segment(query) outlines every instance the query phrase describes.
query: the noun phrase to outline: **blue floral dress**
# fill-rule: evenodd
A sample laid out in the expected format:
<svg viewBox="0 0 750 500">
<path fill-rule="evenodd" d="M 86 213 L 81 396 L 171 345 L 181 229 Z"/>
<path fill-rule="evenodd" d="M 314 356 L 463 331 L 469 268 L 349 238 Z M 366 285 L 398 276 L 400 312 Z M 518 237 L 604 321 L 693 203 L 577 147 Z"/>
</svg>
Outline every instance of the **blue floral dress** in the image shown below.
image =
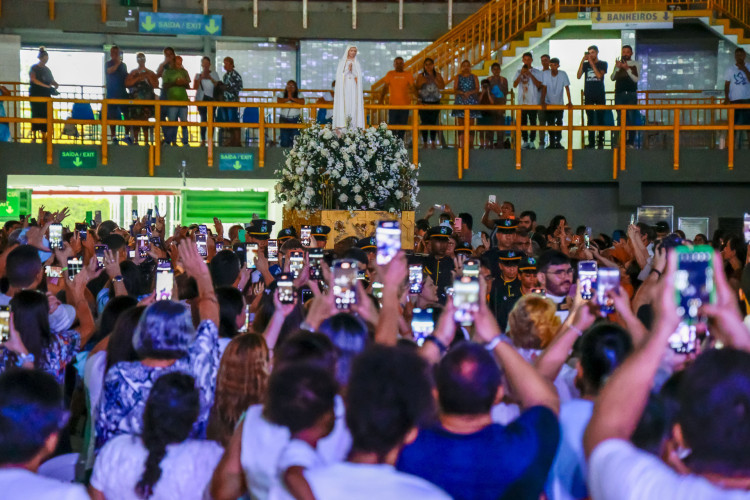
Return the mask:
<svg viewBox="0 0 750 500">
<path fill-rule="evenodd" d="M 117 435 L 126 434 L 139 435 L 142 431 L 142 419 L 147 399 L 154 382 L 162 375 L 173 372 L 183 372 L 194 376 L 200 392 L 201 410 L 190 437 L 204 438 L 209 412 L 212 406 L 219 362 L 218 329 L 212 321 L 206 320 L 199 325 L 196 336 L 187 355 L 170 366 L 161 368 L 145 366 L 139 361 L 117 363 L 107 371 L 95 425 L 96 433 L 95 451 L 100 450 L 108 440 Z"/>
<path fill-rule="evenodd" d="M 478 94 L 478 90 L 475 83 L 475 78 L 473 74 L 467 77 L 459 75 L 458 78 L 458 90 L 463 92 L 476 91 L 469 97 L 460 96 L 456 95 L 454 101 L 454 105 L 465 105 L 463 104 L 475 105 L 479 105 Z M 464 110 L 455 110 L 451 113 L 453 117 L 464 118 Z M 474 119 L 481 117 L 481 112 L 477 111 L 470 111 L 470 118 Z"/>
<path fill-rule="evenodd" d="M 75 330 L 69 330 L 63 332 L 53 333 L 49 345 L 42 350 L 42 357 L 37 364 L 38 368 L 54 376 L 59 384 L 63 385 L 66 366 L 72 361 L 81 348 L 81 340 L 79 332 Z M 0 373 L 11 367 L 16 367 L 17 357 L 13 352 L 1 347 L 1 352 L 0 357 Z"/>
</svg>

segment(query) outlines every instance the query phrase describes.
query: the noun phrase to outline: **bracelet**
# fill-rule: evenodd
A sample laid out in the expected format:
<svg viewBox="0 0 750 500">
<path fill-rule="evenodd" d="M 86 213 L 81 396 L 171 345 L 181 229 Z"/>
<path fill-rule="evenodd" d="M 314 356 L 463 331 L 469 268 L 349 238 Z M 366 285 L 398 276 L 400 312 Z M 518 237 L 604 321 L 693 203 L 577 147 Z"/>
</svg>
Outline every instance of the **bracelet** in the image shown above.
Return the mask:
<svg viewBox="0 0 750 500">
<path fill-rule="evenodd" d="M 502 335 L 498 335 L 490 341 L 486 344 L 485 343 L 484 348 L 488 351 L 493 351 L 503 340 Z"/>
<path fill-rule="evenodd" d="M 578 335 L 579 337 L 583 335 L 583 331 L 571 324 L 572 325 L 569 325 L 567 329 L 575 331 Z"/>
<path fill-rule="evenodd" d="M 15 355 L 17 356 L 16 366 L 20 367 L 23 366 L 26 362 L 30 362 L 34 364 L 35 358 L 33 353 L 28 353 L 26 354 L 19 354 Z"/>
<path fill-rule="evenodd" d="M 299 326 L 300 330 L 303 330 L 311 332 L 315 332 L 315 330 L 305 319 Z"/>
<path fill-rule="evenodd" d="M 656 273 L 660 279 L 661 275 L 662 277 L 662 272 L 657 269 L 651 269 L 650 273 Z"/>
<path fill-rule="evenodd" d="M 424 345 L 424 343 L 429 341 L 434 343 L 438 348 L 441 355 L 445 354 L 447 352 L 447 348 L 444 343 L 439 340 L 438 338 L 433 335 L 428 335 L 422 339 L 422 345 Z"/>
</svg>

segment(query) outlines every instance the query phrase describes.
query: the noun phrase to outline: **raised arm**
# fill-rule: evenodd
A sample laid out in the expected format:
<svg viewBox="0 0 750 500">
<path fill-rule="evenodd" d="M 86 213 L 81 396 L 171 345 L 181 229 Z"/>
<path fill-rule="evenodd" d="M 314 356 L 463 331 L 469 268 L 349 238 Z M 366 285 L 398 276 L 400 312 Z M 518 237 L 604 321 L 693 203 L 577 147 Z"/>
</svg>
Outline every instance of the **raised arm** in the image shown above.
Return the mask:
<svg viewBox="0 0 750 500">
<path fill-rule="evenodd" d="M 203 259 L 198 253 L 195 243 L 189 239 L 184 239 L 178 244 L 179 257 L 184 269 L 187 274 L 195 279 L 197 284 L 199 294 L 198 301 L 198 308 L 199 316 L 202 321 L 211 320 L 218 327 L 220 320 L 219 307 L 209 270 Z"/>
<path fill-rule="evenodd" d="M 406 258 L 403 252 L 399 252 L 386 267 L 379 270 L 379 274 L 383 280 L 383 294 L 381 310 L 375 332 L 375 342 L 386 345 L 395 345 L 398 339 L 399 323 L 399 319 L 401 315 L 399 299 L 400 295 L 400 288 L 407 274 L 407 269 Z"/>
</svg>

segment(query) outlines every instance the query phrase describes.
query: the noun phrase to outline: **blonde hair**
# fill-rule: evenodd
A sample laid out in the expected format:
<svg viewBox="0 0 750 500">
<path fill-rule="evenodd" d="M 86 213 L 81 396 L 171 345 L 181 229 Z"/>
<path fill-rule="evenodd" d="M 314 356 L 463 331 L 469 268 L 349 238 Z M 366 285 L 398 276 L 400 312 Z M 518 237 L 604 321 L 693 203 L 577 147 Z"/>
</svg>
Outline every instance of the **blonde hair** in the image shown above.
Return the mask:
<svg viewBox="0 0 750 500">
<path fill-rule="evenodd" d="M 508 317 L 508 333 L 516 347 L 528 349 L 540 349 L 546 347 L 553 338 L 561 323 L 560 318 L 555 315 L 557 307 L 550 299 L 534 294 L 522 296 L 515 305 Z"/>
</svg>

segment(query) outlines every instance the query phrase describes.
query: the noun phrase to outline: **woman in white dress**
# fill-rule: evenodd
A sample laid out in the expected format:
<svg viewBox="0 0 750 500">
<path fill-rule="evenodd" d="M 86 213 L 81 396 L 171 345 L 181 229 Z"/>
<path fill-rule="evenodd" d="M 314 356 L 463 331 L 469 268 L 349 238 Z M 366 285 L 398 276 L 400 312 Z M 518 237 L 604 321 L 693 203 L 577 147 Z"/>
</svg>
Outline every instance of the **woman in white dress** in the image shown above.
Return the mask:
<svg viewBox="0 0 750 500">
<path fill-rule="evenodd" d="M 350 120 L 350 127 L 365 128 L 363 89 L 363 76 L 357 56 L 357 46 L 348 46 L 338 65 L 335 83 L 333 118 L 333 129 L 342 129 L 347 127 L 347 121 Z"/>
</svg>

